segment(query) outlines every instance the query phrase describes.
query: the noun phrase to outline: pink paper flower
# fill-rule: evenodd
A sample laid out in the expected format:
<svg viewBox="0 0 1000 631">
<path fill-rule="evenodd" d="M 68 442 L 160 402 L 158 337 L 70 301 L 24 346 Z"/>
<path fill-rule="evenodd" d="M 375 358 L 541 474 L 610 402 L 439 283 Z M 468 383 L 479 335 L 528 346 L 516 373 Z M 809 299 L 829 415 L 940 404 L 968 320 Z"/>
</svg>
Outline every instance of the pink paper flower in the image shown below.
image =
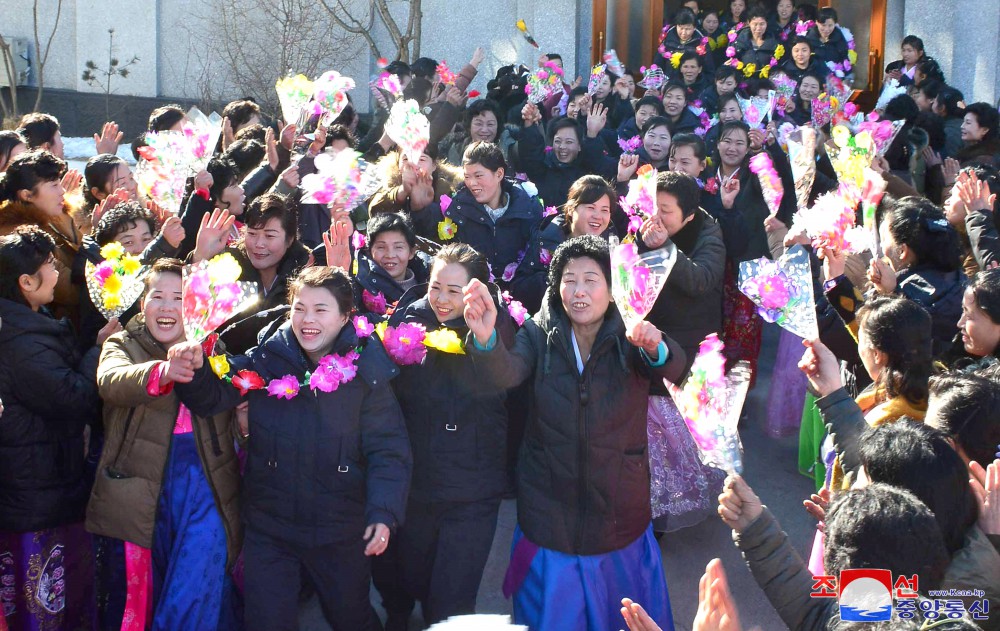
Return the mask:
<svg viewBox="0 0 1000 631">
<path fill-rule="evenodd" d="M 529 315 L 526 309 L 521 302 L 513 299 L 507 291 L 503 291 L 502 297 L 506 304 L 511 317 L 517 322 L 518 326 L 523 326 L 524 322 L 528 319 Z"/>
<path fill-rule="evenodd" d="M 296 377 L 292 375 L 287 375 L 277 379 L 272 379 L 268 384 L 267 389 L 268 395 L 289 400 L 295 397 L 299 393 L 300 385 Z"/>
<path fill-rule="evenodd" d="M 370 336 L 374 331 L 374 325 L 371 324 L 365 316 L 358 315 L 353 319 L 353 323 L 356 333 L 359 338 L 365 338 Z"/>
<path fill-rule="evenodd" d="M 445 212 L 449 208 L 452 201 L 451 197 L 447 195 L 441 195 L 439 199 L 440 206 L 443 217 Z"/>
<path fill-rule="evenodd" d="M 506 267 L 505 265 L 504 271 L 501 277 L 504 282 L 510 282 L 513 278 L 516 272 L 518 265 L 518 261 L 509 263 Z"/>
<path fill-rule="evenodd" d="M 95 271 L 95 276 L 102 288 L 106 281 L 114 272 L 114 268 L 111 263 L 104 261 L 98 265 Z"/>
<path fill-rule="evenodd" d="M 383 343 L 390 357 L 399 365 L 410 365 L 419 364 L 426 355 L 427 347 L 422 343 L 427 332 L 423 325 L 405 322 L 396 327 L 386 327 L 383 339 Z"/>
<path fill-rule="evenodd" d="M 322 392 L 329 393 L 335 391 L 340 385 L 339 375 L 335 372 L 329 364 L 325 365 L 322 361 L 317 368 L 310 376 L 309 381 L 309 387 L 314 391 L 318 390 Z"/>
<path fill-rule="evenodd" d="M 387 303 L 384 295 L 380 292 L 376 294 L 372 294 L 367 290 L 363 290 L 362 297 L 362 301 L 365 308 L 372 313 L 379 315 L 384 315 L 387 310 Z"/>
<path fill-rule="evenodd" d="M 543 217 L 547 217 L 558 214 L 558 209 L 554 206 L 548 206 L 544 208 Z"/>
<path fill-rule="evenodd" d="M 356 252 L 363 249 L 367 244 L 367 240 L 364 234 L 359 231 L 355 231 L 352 237 L 352 244 Z"/>
<path fill-rule="evenodd" d="M 550 251 L 544 248 L 540 248 L 539 257 L 541 264 L 547 266 L 551 263 L 552 255 Z"/>
</svg>

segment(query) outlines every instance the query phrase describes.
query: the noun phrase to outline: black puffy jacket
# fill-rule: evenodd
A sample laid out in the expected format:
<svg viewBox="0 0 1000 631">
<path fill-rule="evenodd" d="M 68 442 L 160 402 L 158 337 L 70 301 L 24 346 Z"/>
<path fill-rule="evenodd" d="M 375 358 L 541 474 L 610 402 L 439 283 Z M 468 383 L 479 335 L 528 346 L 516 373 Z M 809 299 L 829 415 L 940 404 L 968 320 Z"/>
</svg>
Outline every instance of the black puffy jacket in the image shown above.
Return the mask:
<svg viewBox="0 0 1000 631">
<path fill-rule="evenodd" d="M 84 427 L 100 424 L 99 399 L 96 378 L 99 349 L 92 348 L 81 355 L 69 320 L 55 320 L 45 313 L 33 311 L 27 306 L 0 298 L 0 398 L 5 408 L 0 421 L 0 531 L 29 532 L 82 521 L 91 488 L 85 473 Z"/>
<path fill-rule="evenodd" d="M 374 323 L 385 318 L 385 313 L 376 313 L 364 302 L 364 292 L 368 292 L 371 296 L 375 297 L 381 294 L 387 306 L 391 307 L 401 299 L 405 291 L 392 277 L 371 258 L 365 249 L 357 254 L 357 271 L 353 279 L 355 309 Z M 413 273 L 414 281 L 420 286 L 428 281 L 431 263 L 428 255 L 418 250 L 408 265 L 408 269 Z"/>
<path fill-rule="evenodd" d="M 506 212 L 495 223 L 482 204 L 477 203 L 465 185 L 459 189 L 444 214 L 458 226 L 454 241 L 468 244 L 485 256 L 498 280 L 506 266 L 517 261 L 521 252 L 526 248 L 533 231 L 541 221 L 542 209 L 537 197 L 532 196 L 512 180 L 504 180 L 501 185 L 503 191 L 509 198 Z"/>
<path fill-rule="evenodd" d="M 393 388 L 403 412 L 413 454 L 413 478 L 410 497 L 419 501 L 470 502 L 500 497 L 507 489 L 506 460 L 507 423 L 506 391 L 490 382 L 479 362 L 469 354 L 451 354 L 429 348 L 423 363 L 400 367 L 400 376 L 393 381 Z M 392 326 L 407 322 L 423 324 L 428 332 L 444 328 L 452 329 L 464 341 L 469 331 L 462 316 L 440 324 L 426 297 L 427 285 L 412 288 L 407 294 L 421 295 L 403 310 L 398 310 L 390 320 Z M 513 346 L 514 324 L 506 309 L 500 308 L 499 296 L 494 296 L 498 309 L 498 329 L 500 338 L 506 346 Z"/>
<path fill-rule="evenodd" d="M 555 152 L 546 152 L 546 140 L 538 124 L 523 129 L 517 143 L 520 163 L 529 180 L 537 186 L 539 198 L 545 206 L 562 206 L 567 200 L 569 189 L 575 181 L 588 173 L 579 157 L 571 163 L 560 162 L 556 157 Z"/>
<path fill-rule="evenodd" d="M 308 547 L 360 538 L 366 526 L 380 522 L 392 528 L 402 522 L 411 472 L 411 453 L 402 416 L 389 382 L 398 372 L 376 336 L 365 342 L 353 379 L 329 394 L 304 388 L 291 400 L 270 397 L 264 389 L 248 393 L 250 434 L 242 500 L 244 523 L 273 537 Z M 261 333 L 261 344 L 243 355 L 230 358 L 231 374 L 244 369 L 256 371 L 266 382 L 290 374 L 300 379 L 313 368 L 299 346 L 288 322 L 276 323 Z M 196 415 L 213 415 L 232 408 L 244 399 L 235 387 L 215 377 L 206 362 L 190 384 L 177 384 L 175 390 L 183 403 Z M 353 326 L 346 325 L 334 344 L 333 353 L 342 355 L 360 345 Z"/>
<path fill-rule="evenodd" d="M 685 352 L 667 337 L 671 356 L 663 367 L 653 369 L 626 340 L 624 323 L 613 304 L 609 307 L 582 374 L 578 371 L 571 338 L 571 325 L 561 310 L 557 315 L 546 301 L 540 311 L 517 334 L 514 347 L 509 351 L 499 342 L 491 351 L 479 351 L 471 339 L 465 347 L 488 371 L 493 382 L 508 388 L 531 378 L 534 392 L 518 466 L 518 523 L 529 540 L 543 547 L 572 555 L 593 555 L 619 550 L 636 540 L 651 523 L 650 482 L 646 423 L 649 385 L 652 379 L 679 379 L 686 363 Z"/>
</svg>

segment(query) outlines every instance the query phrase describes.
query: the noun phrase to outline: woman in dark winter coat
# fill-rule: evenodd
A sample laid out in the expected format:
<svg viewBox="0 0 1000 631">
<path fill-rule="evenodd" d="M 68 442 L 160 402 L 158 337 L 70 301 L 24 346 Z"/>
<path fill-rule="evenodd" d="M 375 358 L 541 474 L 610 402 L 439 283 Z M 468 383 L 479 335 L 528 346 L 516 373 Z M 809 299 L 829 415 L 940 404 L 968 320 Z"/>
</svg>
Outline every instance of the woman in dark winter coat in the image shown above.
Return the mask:
<svg viewBox="0 0 1000 631">
<path fill-rule="evenodd" d="M 705 36 L 696 26 L 697 18 L 691 9 L 684 7 L 677 12 L 674 17 L 674 25 L 668 29 L 663 36 L 654 63 L 672 76 L 676 76 L 679 69 L 679 64 L 675 66 L 671 63 L 673 55 L 680 53 L 684 54 L 689 52 L 699 59 L 699 66 L 703 66 L 710 73 L 714 71 L 715 66 L 714 59 L 711 53 L 712 49 Z"/>
<path fill-rule="evenodd" d="M 628 182 L 641 166 L 648 165 L 658 169 L 665 167 L 669 159 L 669 154 L 672 138 L 669 119 L 662 116 L 655 116 L 647 120 L 642 130 L 642 146 L 634 155 L 623 154 L 618 160 L 609 154 L 598 139 L 589 137 L 584 141 L 583 154 L 585 163 L 590 172 L 597 174 L 610 181 L 614 180 L 620 186 Z M 615 218 L 616 226 L 619 220 Z"/>
<path fill-rule="evenodd" d="M 878 292 L 884 294 L 899 294 L 917 302 L 931 314 L 933 325 L 932 334 L 935 356 L 949 347 L 957 332 L 957 325 L 962 313 L 962 300 L 966 279 L 962 271 L 957 235 L 939 208 L 925 198 L 905 197 L 888 208 L 879 224 L 880 243 L 888 263 L 880 259 L 872 260 L 869 277 Z"/>
<path fill-rule="evenodd" d="M 489 381 L 483 367 L 460 348 L 431 346 L 421 363 L 401 366 L 400 375 L 392 384 L 404 416 L 413 454 L 413 476 L 404 523 L 389 552 L 399 568 L 385 568 L 381 557 L 376 562 L 376 581 L 382 569 L 396 570 L 405 595 L 422 603 L 423 621 L 428 626 L 454 615 L 474 614 L 477 594 L 495 533 L 500 500 L 507 489 L 506 456 L 507 421 L 506 392 Z M 418 286 L 410 292 L 416 300 L 394 314 L 389 325 L 422 325 L 428 332 L 449 331 L 464 341 L 469 332 L 463 316 L 463 290 L 473 278 L 487 284 L 489 273 L 484 258 L 466 244 L 451 244 L 435 254 L 429 285 Z M 501 343 L 508 347 L 513 345 L 515 325 L 494 285 L 491 296 L 498 311 Z M 389 628 L 394 628 L 392 618 L 409 619 L 409 609 L 390 612 Z"/>
<path fill-rule="evenodd" d="M 287 304 L 288 285 L 297 272 L 310 263 L 310 253 L 296 238 L 296 216 L 283 197 L 273 192 L 256 198 L 246 212 L 246 222 L 241 240 L 234 246 L 226 247 L 226 241 L 233 218 L 226 219 L 218 210 L 206 219 L 198 237 L 198 245 L 192 256 L 194 262 L 209 260 L 223 251 L 229 251 L 241 266 L 241 281 L 252 283 L 257 287 L 258 300 L 253 306 L 237 315 L 221 328 L 221 337 L 228 350 L 235 353 L 245 352 L 257 344 L 257 333 L 267 325 L 268 317 L 277 315 L 273 308 Z"/>
<path fill-rule="evenodd" d="M 580 158 L 583 136 L 583 126 L 576 120 L 564 117 L 552 120 L 549 124 L 545 138 L 541 126 L 542 116 L 536 105 L 528 102 L 522 111 L 524 126 L 517 143 L 519 163 L 530 181 L 537 187 L 541 203 L 546 206 L 562 206 L 566 201 L 571 184 L 587 173 Z M 587 119 L 589 127 L 604 122 L 603 118 L 592 115 Z"/>
<path fill-rule="evenodd" d="M 748 11 L 747 26 L 739 32 L 733 45 L 735 49 L 735 59 L 745 64 L 753 64 L 758 71 L 768 65 L 770 61 L 775 55 L 778 43 L 768 32 L 767 18 L 766 13 L 762 8 L 758 7 Z"/>
<path fill-rule="evenodd" d="M 510 291 L 514 298 L 521 302 L 529 313 L 536 313 L 541 306 L 548 279 L 548 270 L 554 253 L 561 243 L 567 239 L 588 234 L 605 237 L 611 234 L 613 217 L 618 214 L 615 191 L 601 176 L 589 175 L 577 180 L 570 189 L 568 200 L 562 207 L 562 212 L 546 217 L 531 239 L 527 252 L 514 273 Z"/>
<path fill-rule="evenodd" d="M 649 384 L 654 379 L 680 379 L 686 359 L 682 350 L 647 321 L 636 322 L 627 330 L 611 299 L 609 246 L 597 237 L 589 235 L 568 240 L 553 255 L 546 305 L 518 332 L 513 350 L 498 342 L 495 326 L 498 311 L 487 287 L 474 280 L 466 289 L 465 318 L 471 333 L 466 347 L 485 368 L 491 382 L 507 388 L 532 379 L 534 399 L 518 466 L 518 523 L 506 582 L 507 592 L 514 594 L 514 622 L 546 630 L 602 630 L 615 626 L 620 599 L 630 591 L 650 602 L 649 613 L 664 630 L 673 628 L 661 559 L 650 524 L 648 457 L 646 453 L 646 407 Z M 552 593 L 562 594 L 557 607 L 549 600 Z"/>
<path fill-rule="evenodd" d="M 198 173 L 193 180 L 194 191 L 189 197 L 180 215 L 185 232 L 185 237 L 177 257 L 184 259 L 196 248 L 196 241 L 203 218 L 212 214 L 214 210 L 226 210 L 235 221 L 226 236 L 226 244 L 234 243 L 238 238 L 243 219 L 245 196 L 242 186 L 236 178 L 236 166 L 230 159 L 223 157 L 216 157 L 210 160 L 205 170 Z"/>
<path fill-rule="evenodd" d="M 429 275 L 429 257 L 417 249 L 417 237 L 409 219 L 404 213 L 380 213 L 368 221 L 367 247 L 357 253 L 357 269 L 354 275 L 354 290 L 356 310 L 376 323 L 392 314 L 403 295 L 412 288 L 426 283 Z"/>
<path fill-rule="evenodd" d="M 668 248 L 675 250 L 675 263 L 647 319 L 681 346 L 687 357 L 686 371 L 697 356 L 700 343 L 709 335 L 721 331 L 723 284 L 726 256 L 721 231 L 716 221 L 699 207 L 700 190 L 693 176 L 669 170 L 657 175 L 657 210 L 641 230 L 642 246 L 649 249 Z M 647 417 L 649 426 L 650 462 L 653 483 L 652 503 L 655 529 L 660 532 L 672 531 L 696 524 L 714 512 L 723 477 L 722 471 L 701 465 L 696 447 L 680 414 L 662 382 L 652 382 Z"/>
<path fill-rule="evenodd" d="M 771 35 L 775 37 L 776 41 L 783 44 L 788 47 L 788 42 L 792 39 L 795 34 L 795 16 L 794 3 L 790 0 L 778 0 L 775 7 L 775 11 L 769 23 L 769 28 Z"/>
<path fill-rule="evenodd" d="M 945 147 L 941 157 L 956 157 L 963 146 L 962 132 L 961 128 L 964 121 L 964 97 L 960 91 L 950 86 L 942 86 L 931 105 L 932 112 L 941 117 L 944 121 Z"/>
<path fill-rule="evenodd" d="M 634 113 L 630 99 L 623 98 L 614 87 L 618 76 L 607 70 L 599 82 L 597 90 L 593 94 L 592 103 L 595 105 L 599 104 L 607 109 L 607 123 L 610 128 L 615 129 L 625 120 Z"/>
<path fill-rule="evenodd" d="M 961 127 L 961 138 L 965 146 L 956 153 L 956 159 L 963 164 L 973 161 L 980 161 L 995 166 L 999 166 L 1000 156 L 1000 115 L 995 107 L 987 103 L 972 103 L 966 107 L 963 121 Z"/>
<path fill-rule="evenodd" d="M 198 343 L 174 345 L 167 357 L 186 359 L 194 375 L 191 383 L 176 385 L 175 391 L 192 413 L 205 417 L 229 410 L 244 401 L 248 401 L 248 455 L 243 483 L 243 500 L 246 618 L 248 630 L 296 630 L 301 571 L 308 572 L 330 624 L 336 628 L 368 631 L 380 627 L 369 601 L 370 556 L 382 554 L 403 517 L 411 469 L 411 454 L 402 415 L 389 383 L 398 371 L 370 329 L 359 334 L 350 322 L 353 294 L 349 276 L 338 268 L 310 267 L 290 283 L 291 321 L 273 323 L 261 333 L 261 344 L 244 355 L 211 361 L 221 377 L 213 375 Z"/>
<path fill-rule="evenodd" d="M 498 147 L 494 144 L 477 142 L 469 146 L 463 159 L 465 181 L 444 213 L 444 220 L 438 223 L 438 237 L 441 242 L 454 241 L 468 244 L 485 256 L 494 276 L 502 275 L 507 266 L 518 262 L 542 216 L 542 208 L 532 187 L 505 178 L 505 163 Z"/>
<path fill-rule="evenodd" d="M 242 548 L 242 529 L 239 519 L 238 495 L 240 479 L 229 411 L 208 418 L 194 417 L 173 392 L 174 384 L 187 382 L 193 374 L 166 356 L 169 347 L 185 338 L 182 316 L 182 263 L 174 258 L 156 261 L 146 278 L 147 292 L 141 304 L 141 313 L 103 346 L 98 376 L 104 419 L 104 447 L 87 513 L 87 529 L 98 536 L 101 628 L 121 627 L 123 619 L 144 621 L 154 629 L 232 629 L 238 627 L 236 589 L 229 572 Z"/>
<path fill-rule="evenodd" d="M 703 92 L 711 86 L 712 81 L 711 76 L 705 68 L 703 58 L 694 52 L 685 52 L 680 58 L 678 66 L 678 79 L 684 84 L 686 91 L 686 102 L 696 101 Z"/>
<path fill-rule="evenodd" d="M 701 119 L 687 107 L 689 98 L 686 86 L 680 82 L 671 82 L 664 88 L 663 101 L 665 116 L 668 120 L 671 135 L 694 132 L 701 124 Z"/>
<path fill-rule="evenodd" d="M 832 70 L 834 66 L 839 67 L 844 74 L 850 73 L 849 48 L 848 42 L 838 24 L 838 16 L 836 10 L 831 7 L 826 7 L 819 10 L 816 24 L 810 28 L 807 36 L 813 40 L 814 46 L 813 52 L 815 60 L 820 64 Z"/>
<path fill-rule="evenodd" d="M 902 85 L 913 84 L 918 63 L 925 58 L 925 51 L 923 41 L 915 35 L 908 35 L 902 39 L 901 48 L 901 59 L 888 64 L 885 70 L 886 74 L 886 80 L 895 78 Z"/>
<path fill-rule="evenodd" d="M 57 628 L 91 628 L 94 604 L 91 541 L 82 523 L 92 478 L 86 471 L 89 429 L 99 424 L 99 397 L 95 377 L 100 349 L 94 347 L 81 354 L 68 320 L 54 320 L 45 308 L 53 301 L 59 274 L 55 261 L 56 244 L 51 236 L 36 226 L 23 226 L 0 238 L 0 375 L 0 398 L 4 407 L 0 431 L 0 557 L 6 560 L 4 586 L 13 601 L 5 602 L 6 620 L 11 629 Z M 113 331 L 107 326 L 98 337 L 102 343 Z"/>
<path fill-rule="evenodd" d="M 830 73 L 830 69 L 813 56 L 813 40 L 806 37 L 796 37 L 790 47 L 790 53 L 781 66 L 788 77 L 798 82 L 807 74 L 814 74 L 822 80 Z"/>
</svg>

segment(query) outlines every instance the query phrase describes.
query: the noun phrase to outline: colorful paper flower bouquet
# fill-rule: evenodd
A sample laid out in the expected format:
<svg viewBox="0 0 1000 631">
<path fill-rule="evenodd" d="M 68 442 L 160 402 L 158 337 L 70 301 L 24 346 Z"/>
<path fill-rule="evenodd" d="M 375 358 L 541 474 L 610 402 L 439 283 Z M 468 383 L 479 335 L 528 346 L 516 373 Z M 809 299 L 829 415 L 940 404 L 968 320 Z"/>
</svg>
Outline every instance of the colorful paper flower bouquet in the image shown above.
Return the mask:
<svg viewBox="0 0 1000 631">
<path fill-rule="evenodd" d="M 755 303 L 759 315 L 766 321 L 775 323 L 797 336 L 807 339 L 817 339 L 818 331 L 812 275 L 809 254 L 802 246 L 797 245 L 790 248 L 782 257 L 775 261 L 764 257 L 754 260 L 739 262 L 739 290 Z"/>
</svg>

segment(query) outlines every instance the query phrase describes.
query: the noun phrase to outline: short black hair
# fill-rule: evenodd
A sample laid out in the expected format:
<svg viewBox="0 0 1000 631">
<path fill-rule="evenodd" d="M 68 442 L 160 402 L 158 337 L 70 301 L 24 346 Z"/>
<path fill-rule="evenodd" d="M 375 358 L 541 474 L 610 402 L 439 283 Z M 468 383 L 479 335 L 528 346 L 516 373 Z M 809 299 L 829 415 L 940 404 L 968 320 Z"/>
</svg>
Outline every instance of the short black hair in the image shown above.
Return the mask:
<svg viewBox="0 0 1000 631">
<path fill-rule="evenodd" d="M 105 190 L 115 170 L 121 165 L 128 165 L 124 160 L 113 154 L 99 154 L 89 159 L 84 169 L 84 180 L 85 184 L 83 188 L 84 198 L 87 203 L 92 206 L 98 205 L 99 201 L 93 194 L 91 189 L 96 188 L 104 192 L 114 192 Z"/>
<path fill-rule="evenodd" d="M 891 120 L 903 120 L 907 123 L 912 123 L 920 111 L 915 101 L 907 94 L 899 94 L 891 99 L 884 109 L 884 118 Z"/>
<path fill-rule="evenodd" d="M 266 133 L 267 129 L 261 123 L 258 123 L 244 127 L 235 133 L 235 140 L 255 140 L 263 144 L 266 142 Z"/>
<path fill-rule="evenodd" d="M 21 144 L 26 144 L 24 138 L 19 135 L 16 131 L 10 130 L 0 130 L 0 168 L 10 160 L 10 155 L 14 148 Z"/>
<path fill-rule="evenodd" d="M 585 132 L 581 123 L 575 119 L 567 117 L 560 117 L 550 122 L 547 132 L 549 143 L 551 145 L 557 133 L 563 129 L 571 129 L 575 132 L 578 142 L 582 143 L 585 136 Z"/>
<path fill-rule="evenodd" d="M 484 284 L 489 281 L 490 272 L 489 265 L 485 257 L 471 246 L 463 243 L 451 243 L 446 245 L 434 255 L 431 267 L 438 263 L 446 265 L 451 264 L 461 265 L 466 271 L 470 279 L 477 279 Z"/>
<path fill-rule="evenodd" d="M 409 65 L 413 77 L 432 78 L 436 72 L 438 64 L 436 60 L 426 57 L 421 57 Z"/>
<path fill-rule="evenodd" d="M 658 115 L 649 118 L 640 130 L 641 135 L 643 136 L 651 130 L 657 127 L 666 127 L 669 133 L 670 125 L 670 121 L 666 116 Z"/>
<path fill-rule="evenodd" d="M 766 22 L 768 18 L 767 10 L 763 7 L 759 5 L 755 5 L 746 13 L 745 23 L 749 25 L 749 22 L 755 19 L 764 19 Z"/>
<path fill-rule="evenodd" d="M 464 125 L 467 131 L 471 129 L 472 119 L 488 111 L 493 113 L 497 121 L 498 135 L 500 134 L 504 119 L 500 106 L 495 100 L 488 98 L 484 98 L 472 102 L 466 109 L 464 115 Z"/>
<path fill-rule="evenodd" d="M 19 279 L 24 274 L 35 275 L 56 249 L 55 240 L 47 233 L 34 225 L 23 225 L 18 227 L 10 234 L 0 237 L 0 299 L 4 299 L 24 305 L 28 304 L 21 289 Z"/>
<path fill-rule="evenodd" d="M 549 307 L 556 313 L 565 313 L 560 295 L 559 288 L 564 270 L 569 261 L 580 258 L 589 258 L 596 262 L 604 275 L 610 290 L 611 285 L 611 270 L 610 251 L 608 242 L 594 235 L 583 235 L 566 240 L 557 248 L 551 260 L 548 277 L 548 287 Z M 615 309 L 614 304 L 610 304 L 609 309 Z"/>
<path fill-rule="evenodd" d="M 352 280 L 348 273 L 340 267 L 314 266 L 309 266 L 301 269 L 288 285 L 288 293 L 287 298 L 289 305 L 293 302 L 303 287 L 327 289 L 334 298 L 342 315 L 350 315 L 354 308 L 354 294 Z"/>
<path fill-rule="evenodd" d="M 1000 114 L 997 109 L 988 103 L 980 102 L 973 103 L 965 108 L 965 114 L 970 114 L 974 115 L 979 126 L 988 129 L 981 142 L 995 139 L 1000 137 Z"/>
<path fill-rule="evenodd" d="M 963 547 L 967 531 L 974 525 L 978 517 L 977 501 L 969 484 L 969 475 L 966 465 L 949 443 L 945 433 L 905 416 L 896 421 L 869 428 L 862 435 L 859 442 L 860 460 L 870 480 L 891 485 L 911 492 L 933 512 L 939 525 L 948 551 L 953 554 Z"/>
<path fill-rule="evenodd" d="M 636 112 L 641 106 L 648 106 L 653 107 L 656 111 L 655 116 L 663 116 L 665 112 L 662 101 L 658 96 L 650 95 L 641 97 L 636 103 L 635 108 Z"/>
<path fill-rule="evenodd" d="M 953 87 L 945 85 L 941 88 L 937 96 L 937 104 L 943 111 L 942 115 L 946 118 L 959 118 L 964 116 L 964 109 L 961 104 L 964 100 L 964 96 L 961 91 Z"/>
<path fill-rule="evenodd" d="M 868 301 L 858 310 L 857 317 L 859 325 L 868 338 L 871 346 L 886 355 L 885 364 L 877 379 L 879 389 L 884 389 L 887 398 L 902 396 L 912 404 L 919 405 L 927 400 L 928 382 L 933 370 L 932 321 L 930 314 L 917 302 L 901 296 L 884 296 Z"/>
<path fill-rule="evenodd" d="M 683 133 L 675 135 L 672 139 L 669 154 L 672 157 L 676 148 L 688 146 L 692 148 L 698 161 L 707 159 L 707 148 L 705 143 L 702 138 L 692 133 Z"/>
<path fill-rule="evenodd" d="M 17 132 L 23 138 L 29 149 L 36 149 L 47 143 L 53 142 L 55 136 L 60 130 L 59 122 L 54 116 L 39 112 L 34 112 L 25 115 L 21 118 Z"/>
<path fill-rule="evenodd" d="M 463 166 L 469 165 L 478 164 L 491 171 L 495 172 L 501 169 L 506 169 L 506 163 L 503 154 L 498 145 L 488 142 L 478 141 L 470 144 L 465 150 L 462 161 Z"/>
<path fill-rule="evenodd" d="M 263 229 L 271 219 L 278 219 L 281 226 L 285 232 L 287 241 L 295 240 L 297 235 L 297 216 L 295 211 L 283 195 L 275 193 L 265 193 L 252 201 L 247 208 L 244 216 L 245 226 L 249 229 Z"/>
<path fill-rule="evenodd" d="M 347 142 L 348 148 L 352 149 L 356 148 L 358 142 L 356 137 L 346 125 L 340 124 L 334 124 L 327 131 L 327 136 L 326 145 L 328 146 L 333 142 L 337 140 L 342 140 Z"/>
<path fill-rule="evenodd" d="M 920 52 L 924 52 L 924 44 L 921 38 L 917 36 L 913 35 L 906 35 L 901 42 L 901 47 L 908 45 L 914 49 Z"/>
<path fill-rule="evenodd" d="M 704 68 L 704 59 L 694 51 L 689 50 L 682 53 L 678 63 L 678 67 L 682 66 L 686 61 L 694 60 L 698 64 L 699 68 Z"/>
<path fill-rule="evenodd" d="M 265 157 L 266 153 L 265 145 L 260 141 L 248 138 L 235 140 L 225 151 L 225 156 L 231 160 L 236 167 L 238 175 L 239 180 L 259 165 Z"/>
<path fill-rule="evenodd" d="M 675 197 L 682 212 L 684 218 L 690 217 L 698 210 L 701 196 L 701 190 L 694 178 L 684 173 L 676 171 L 665 171 L 657 174 L 656 185 L 656 193 L 667 193 Z"/>
<path fill-rule="evenodd" d="M 837 12 L 834 8 L 830 7 L 826 7 L 819 9 L 817 16 L 817 22 L 824 22 L 831 18 L 836 24 L 839 21 Z"/>
<path fill-rule="evenodd" d="M 150 233 L 155 235 L 157 228 L 157 222 L 152 213 L 137 201 L 128 200 L 117 204 L 102 215 L 94 229 L 93 236 L 98 245 L 103 246 L 116 240 L 117 236 L 122 232 L 130 229 L 140 221 L 146 221 L 149 227 Z"/>
<path fill-rule="evenodd" d="M 404 236 L 410 248 L 415 248 L 417 245 L 417 237 L 412 222 L 407 214 L 401 213 L 378 213 L 371 217 L 367 224 L 367 235 L 369 244 L 372 244 L 380 234 L 391 232 L 399 232 Z"/>
<path fill-rule="evenodd" d="M 238 171 L 235 162 L 230 158 L 224 154 L 211 158 L 207 164 L 206 169 L 213 179 L 213 183 L 210 189 L 210 193 L 211 199 L 215 202 L 219 201 L 225 189 L 238 182 Z"/>
<path fill-rule="evenodd" d="M 737 70 L 731 66 L 727 65 L 722 65 L 715 69 L 714 78 L 715 81 L 721 81 L 730 78 L 737 78 L 738 76 Z"/>
<path fill-rule="evenodd" d="M 47 150 L 31 150 L 23 153 L 14 158 L 7 166 L 6 171 L 0 174 L 0 201 L 16 199 L 18 190 L 32 190 L 38 185 L 42 183 L 59 180 L 65 175 L 67 167 L 65 162 Z"/>
<path fill-rule="evenodd" d="M 996 457 L 996 451 L 1000 442 L 1000 385 L 997 381 L 978 374 L 956 371 L 933 377 L 930 382 L 930 400 L 934 414 L 926 416 L 925 423 L 940 430 L 952 438 L 971 460 L 978 462 L 985 469 Z"/>
<path fill-rule="evenodd" d="M 824 567 L 826 573 L 837 576 L 843 569 L 862 568 L 879 568 L 891 570 L 893 575 L 919 576 L 921 593 L 938 587 L 951 560 L 938 523 L 930 509 L 911 492 L 885 484 L 875 483 L 863 488 L 845 492 L 835 499 L 826 513 Z"/>
<path fill-rule="evenodd" d="M 230 124 L 234 130 L 247 124 L 255 115 L 260 116 L 261 110 L 259 105 L 251 99 L 242 99 L 228 103 L 223 110 L 222 116 L 229 119 Z"/>
<path fill-rule="evenodd" d="M 681 26 L 696 25 L 697 23 L 695 14 L 689 7 L 683 7 L 677 11 L 674 18 L 674 26 Z"/>
<path fill-rule="evenodd" d="M 160 132 L 168 130 L 182 120 L 186 115 L 179 105 L 167 105 L 155 109 L 152 111 L 148 120 L 147 131 L 152 132 Z"/>
<path fill-rule="evenodd" d="M 961 252 L 957 233 L 948 222 L 940 208 L 926 198 L 917 196 L 908 196 L 900 199 L 886 209 L 878 218 L 878 225 L 885 223 L 896 244 L 908 246 L 915 255 L 919 264 L 928 264 L 941 271 L 948 272 L 959 269 L 961 264 Z"/>
<path fill-rule="evenodd" d="M 1000 268 L 980 270 L 970 280 L 968 288 L 972 293 L 976 305 L 987 314 L 995 324 L 1000 324 Z"/>
</svg>

